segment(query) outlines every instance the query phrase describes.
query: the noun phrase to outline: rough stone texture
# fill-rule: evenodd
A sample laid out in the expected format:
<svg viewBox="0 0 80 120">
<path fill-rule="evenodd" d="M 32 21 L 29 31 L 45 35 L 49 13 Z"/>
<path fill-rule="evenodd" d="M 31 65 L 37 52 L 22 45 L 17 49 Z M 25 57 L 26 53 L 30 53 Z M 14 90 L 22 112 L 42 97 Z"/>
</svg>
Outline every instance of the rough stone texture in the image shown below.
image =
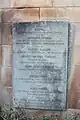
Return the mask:
<svg viewBox="0 0 80 120">
<path fill-rule="evenodd" d="M 75 44 L 73 52 L 73 65 L 80 65 L 80 46 L 76 46 Z"/>
<path fill-rule="evenodd" d="M 45 7 L 50 6 L 48 7 L 52 6 L 52 0 L 22 0 L 24 1 L 20 0 L 12 0 L 11 3 L 12 1 L 11 6 L 14 7 L 44 7 L 47 6 Z"/>
<path fill-rule="evenodd" d="M 2 9 L 0 9 L 0 22 L 2 21 L 2 17 L 1 19 L 2 15 Z"/>
<path fill-rule="evenodd" d="M 40 8 L 40 19 L 42 20 L 46 20 L 47 19 L 48 20 L 58 18 L 65 18 L 66 16 L 67 11 L 66 10 L 65 8 Z"/>
<path fill-rule="evenodd" d="M 0 67 L 2 63 L 2 48 L 0 44 Z"/>
<path fill-rule="evenodd" d="M 2 37 L 2 45 L 11 45 L 12 43 L 12 24 L 10 23 L 6 24 L 8 23 L 4 23 L 3 25 L 2 23 L 2 28 L 3 26 L 2 31 L 2 35 L 1 33 Z"/>
<path fill-rule="evenodd" d="M 80 8 L 74 7 L 65 7 L 61 8 L 60 7 L 56 8 L 40 8 L 40 16 L 39 13 L 39 8 L 31 8 L 17 9 L 12 10 L 14 9 L 7 9 L 3 10 L 2 19 L 2 21 L 7 23 L 8 22 L 22 22 L 31 21 L 35 21 L 39 20 L 39 16 L 41 20 L 46 19 L 44 20 L 49 19 L 53 19 L 57 18 L 55 19 L 59 18 L 58 19 L 62 18 L 64 19 L 68 19 L 73 22 L 79 22 L 80 20 L 79 14 L 80 12 Z"/>
<path fill-rule="evenodd" d="M 74 72 L 74 66 L 71 66 L 71 71 L 68 81 L 68 91 L 70 89 L 71 85 Z"/>
<path fill-rule="evenodd" d="M 4 8 L 15 7 L 45 7 L 58 6 L 56 7 L 61 6 L 80 6 L 80 1 L 78 0 L 22 0 L 24 1 L 20 0 L 1 0 L 0 3 L 0 8 Z"/>
<path fill-rule="evenodd" d="M 80 46 L 80 21 L 79 23 L 75 23 L 74 26 L 75 31 L 74 32 L 74 45 L 79 46 Z"/>
<path fill-rule="evenodd" d="M 0 67 L 0 81 L 1 79 L 1 65 Z"/>
<path fill-rule="evenodd" d="M 39 20 L 39 8 L 26 8 L 22 9 L 7 9 L 3 10 L 3 13 L 2 18 L 3 22 L 7 22 L 5 23 L 10 22 L 22 22 L 31 21 L 35 21 Z"/>
<path fill-rule="evenodd" d="M 47 6 L 45 7 L 50 6 L 48 7 L 53 6 L 58 6 L 56 7 L 62 6 L 60 7 L 65 6 L 80 6 L 80 1 L 78 0 L 22 0 L 24 1 L 18 0 L 12 0 L 11 6 L 14 7 L 21 7 L 25 6 L 23 7 L 27 6 L 25 7 L 29 6 L 33 6 L 37 7 L 35 6 L 40 7 Z"/>
<path fill-rule="evenodd" d="M 69 90 L 69 108 L 80 109 L 80 66 L 75 66 L 74 69 L 74 73 L 73 74 L 71 86 Z"/>
<path fill-rule="evenodd" d="M 80 0 L 73 0 L 73 6 L 80 6 Z"/>
<path fill-rule="evenodd" d="M 4 84 L 6 87 L 12 87 L 12 68 L 10 67 L 6 67 L 2 66 L 1 69 L 1 80 Z"/>
<path fill-rule="evenodd" d="M 13 105 L 12 104 L 12 87 L 6 87 L 6 90 L 9 97 L 9 104 Z"/>
<path fill-rule="evenodd" d="M 74 30 L 75 30 L 74 34 L 74 38 L 73 53 L 73 62 L 72 67 L 73 65 L 72 69 L 72 73 L 70 77 L 69 83 L 68 87 L 69 85 L 68 99 L 68 103 L 69 107 L 68 105 L 69 108 L 80 109 L 80 40 L 79 35 L 80 37 L 80 23 L 74 23 Z M 76 111 L 75 109 L 74 111 Z M 80 112 L 79 110 L 78 112 Z"/>
<path fill-rule="evenodd" d="M 61 8 L 57 7 L 59 8 L 41 8 L 40 11 L 40 18 L 41 20 L 48 19 L 48 20 L 51 19 L 56 19 L 54 18 L 59 19 L 66 19 L 71 21 L 72 22 L 80 22 L 80 16 L 79 18 L 80 8 L 74 7 L 65 7 Z"/>
<path fill-rule="evenodd" d="M 79 15 L 80 11 L 80 7 L 69 7 L 71 8 L 67 8 L 67 14 L 66 18 L 72 21 L 73 22 L 80 22 L 80 16 Z"/>
<path fill-rule="evenodd" d="M 11 0 L 0 0 L 0 8 L 9 8 L 11 4 Z"/>
<path fill-rule="evenodd" d="M 6 67 L 12 66 L 12 47 L 9 45 L 2 45 L 2 59 L 1 57 L 2 61 L 2 65 Z"/>
<path fill-rule="evenodd" d="M 73 4 L 73 0 L 53 0 L 53 6 L 72 6 Z"/>
<path fill-rule="evenodd" d="M 80 94 L 80 85 L 79 87 L 80 83 L 80 46 L 78 46 L 74 45 L 73 55 L 73 59 L 72 70 L 69 81 L 68 88 L 69 92 L 68 93 L 68 104 L 69 104 L 68 108 L 72 108 L 76 109 L 80 108 L 79 96 Z"/>
<path fill-rule="evenodd" d="M 1 36 L 2 28 L 2 24 L 0 22 L 0 46 L 1 44 Z"/>
</svg>

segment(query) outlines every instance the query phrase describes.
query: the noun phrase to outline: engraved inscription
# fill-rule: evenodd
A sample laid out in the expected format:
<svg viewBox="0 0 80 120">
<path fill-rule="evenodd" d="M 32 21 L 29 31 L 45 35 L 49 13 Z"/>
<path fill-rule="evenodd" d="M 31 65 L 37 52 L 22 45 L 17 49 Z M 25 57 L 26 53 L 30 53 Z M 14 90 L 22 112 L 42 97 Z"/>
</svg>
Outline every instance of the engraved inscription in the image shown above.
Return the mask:
<svg viewBox="0 0 80 120">
<path fill-rule="evenodd" d="M 13 101 L 15 106 L 18 104 L 24 105 L 25 102 L 26 104 L 26 108 L 42 109 L 61 110 L 66 108 L 66 98 L 67 78 L 67 71 L 68 51 L 68 23 L 66 22 L 46 21 L 42 21 L 40 22 L 36 22 L 18 23 L 14 23 L 13 26 L 13 91 L 14 97 Z"/>
</svg>

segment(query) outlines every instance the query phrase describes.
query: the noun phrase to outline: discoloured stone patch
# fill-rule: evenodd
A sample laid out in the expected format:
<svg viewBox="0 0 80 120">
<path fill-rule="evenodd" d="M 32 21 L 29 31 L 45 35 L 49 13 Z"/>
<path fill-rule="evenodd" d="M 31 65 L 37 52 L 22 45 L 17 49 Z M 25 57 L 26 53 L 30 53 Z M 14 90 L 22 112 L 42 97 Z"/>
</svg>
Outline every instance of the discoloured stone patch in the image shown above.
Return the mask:
<svg viewBox="0 0 80 120">
<path fill-rule="evenodd" d="M 2 30 L 2 35 L 1 33 L 2 37 L 2 45 L 11 45 L 12 43 L 12 24 L 10 23 L 3 23 L 2 26 L 3 27 Z"/>
<path fill-rule="evenodd" d="M 74 67 L 74 70 L 72 78 L 71 86 L 69 90 L 68 100 L 69 108 L 80 109 L 80 65 L 79 67 L 78 65 Z"/>
<path fill-rule="evenodd" d="M 4 23 L 7 22 L 5 23 L 9 22 L 13 22 L 11 23 L 16 22 L 22 22 L 31 21 L 35 21 L 39 20 L 39 8 L 25 8 L 23 9 L 7 9 L 3 10 L 3 12 L 2 19 Z"/>
</svg>

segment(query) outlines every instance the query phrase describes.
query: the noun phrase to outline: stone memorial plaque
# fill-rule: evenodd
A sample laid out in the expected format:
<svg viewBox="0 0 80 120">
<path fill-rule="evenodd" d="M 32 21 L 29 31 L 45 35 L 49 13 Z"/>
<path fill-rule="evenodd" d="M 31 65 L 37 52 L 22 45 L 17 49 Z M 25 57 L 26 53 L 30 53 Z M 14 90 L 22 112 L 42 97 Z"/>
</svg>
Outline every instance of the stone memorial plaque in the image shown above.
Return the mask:
<svg viewBox="0 0 80 120">
<path fill-rule="evenodd" d="M 14 23 L 12 28 L 13 44 L 13 76 L 12 74 L 13 82 L 13 100 L 14 106 L 22 105 L 23 107 L 25 104 L 25 108 L 41 109 L 54 110 L 62 110 L 66 109 L 67 104 L 66 106 L 67 100 L 66 102 L 67 90 L 68 71 L 70 64 L 70 60 L 71 54 L 70 47 L 71 43 L 70 38 L 70 25 L 68 22 L 60 21 L 41 21 L 37 22 L 33 22 L 19 23 Z"/>
</svg>

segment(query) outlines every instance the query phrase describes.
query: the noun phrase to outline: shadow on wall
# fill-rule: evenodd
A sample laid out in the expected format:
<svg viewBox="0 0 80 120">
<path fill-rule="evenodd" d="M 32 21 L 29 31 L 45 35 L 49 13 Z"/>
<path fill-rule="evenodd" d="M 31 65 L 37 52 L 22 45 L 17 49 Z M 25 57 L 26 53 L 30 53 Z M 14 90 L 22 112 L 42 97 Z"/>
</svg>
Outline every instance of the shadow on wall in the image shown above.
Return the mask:
<svg viewBox="0 0 80 120">
<path fill-rule="evenodd" d="M 76 109 L 80 109 L 80 66 L 78 65 L 76 65 L 73 72 L 72 80 L 70 81 L 72 81 L 70 87 L 69 92 L 68 95 L 69 93 L 68 98 L 68 102 L 69 104 L 68 108 Z"/>
<path fill-rule="evenodd" d="M 10 101 L 11 103 L 10 98 L 8 91 L 7 90 L 7 89 L 1 81 L 0 84 L 0 106 L 5 104 L 10 105 Z"/>
</svg>

